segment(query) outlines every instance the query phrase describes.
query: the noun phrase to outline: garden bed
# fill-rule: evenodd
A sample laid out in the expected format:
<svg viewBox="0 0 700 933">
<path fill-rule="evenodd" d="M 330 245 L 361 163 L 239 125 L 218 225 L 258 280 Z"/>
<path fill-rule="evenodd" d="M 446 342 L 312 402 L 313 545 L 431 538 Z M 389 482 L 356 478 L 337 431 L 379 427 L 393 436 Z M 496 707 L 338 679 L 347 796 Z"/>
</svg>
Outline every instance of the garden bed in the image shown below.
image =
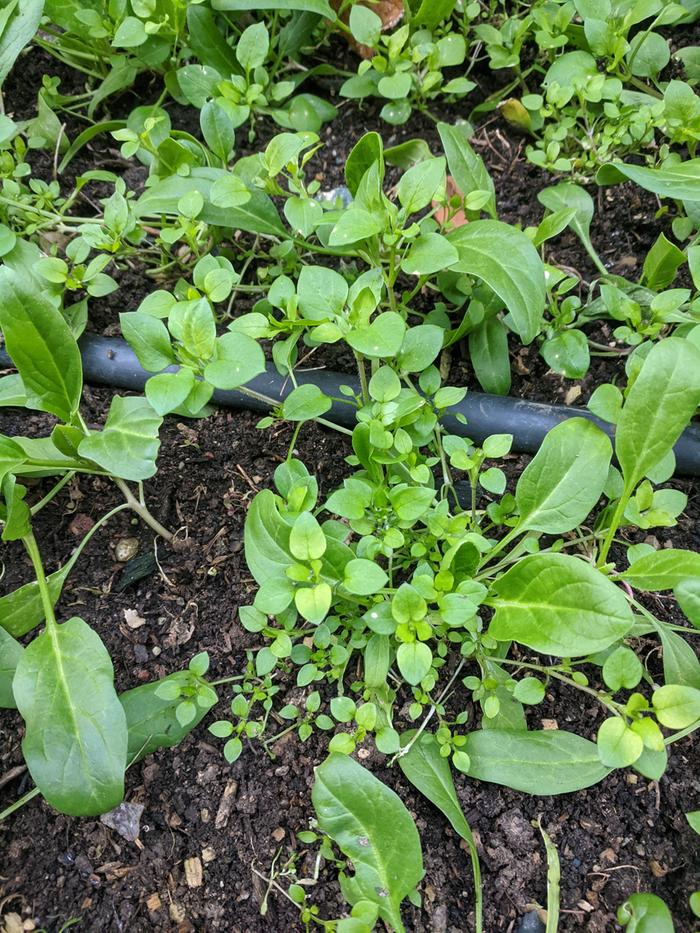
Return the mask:
<svg viewBox="0 0 700 933">
<path fill-rule="evenodd" d="M 97 819 L 70 818 L 35 799 L 0 825 L 0 911 L 7 933 L 18 933 L 10 913 L 53 932 L 76 917 L 78 930 L 272 931 L 301 929 L 298 908 L 266 881 L 296 852 L 298 876 L 313 876 L 316 856 L 295 835 L 310 827 L 314 770 L 326 758 L 328 737 L 318 730 L 302 744 L 293 730 L 266 747 L 245 741 L 242 757 L 228 765 L 206 727 L 209 717 L 174 749 L 162 749 L 126 771 L 126 801 L 143 806 L 138 841 L 127 841 Z M 155 519 L 178 533 L 179 547 L 169 547 L 126 510 L 94 536 L 62 592 L 61 611 L 88 619 L 112 655 L 117 691 L 181 670 L 195 653 L 209 652 L 212 679 L 230 677 L 245 665 L 245 651 L 259 647 L 259 638 L 240 627 L 237 609 L 252 602 L 257 586 L 244 559 L 243 525 L 254 494 L 272 486 L 274 470 L 287 456 L 293 426 L 283 422 L 261 431 L 253 413 L 218 410 L 202 421 L 171 415 L 163 423 L 157 475 L 146 483 L 147 501 Z M 672 747 L 668 769 L 657 783 L 629 769 L 615 771 L 593 787 L 558 797 L 534 797 L 455 773 L 457 796 L 477 841 L 483 881 L 485 930 L 514 932 L 524 914 L 547 902 L 547 858 L 536 820 L 554 841 L 561 859 L 561 931 L 604 933 L 617 929 L 616 910 L 634 892 L 654 892 L 672 907 L 677 933 L 696 931 L 687 896 L 700 887 L 697 838 L 683 814 L 700 806 L 700 741 L 696 732 Z M 425 876 L 419 887 L 423 905 L 404 904 L 403 918 L 410 933 L 454 933 L 474 929 L 474 894 L 467 848 L 443 817 L 367 739 L 354 757 L 398 794 L 416 821 L 423 848 Z M 671 228 L 655 196 L 630 183 L 596 190 L 591 239 L 611 272 L 635 277 L 658 234 Z M 473 144 L 494 178 L 499 218 L 511 224 L 537 225 L 543 213 L 535 194 L 554 180 L 523 157 L 524 140 L 492 113 L 476 124 Z M 121 502 L 118 490 L 104 478 L 82 475 L 73 479 L 33 522 L 46 567 L 60 567 L 97 518 Z M 595 356 L 582 379 L 567 379 L 549 369 L 535 347 L 511 340 L 512 395 L 533 401 L 583 407 L 599 384 L 624 382 L 624 357 Z M 323 191 L 342 185 L 348 153 L 362 133 L 377 129 L 389 146 L 419 135 L 437 152 L 440 142 L 431 120 L 417 115 L 401 127 L 386 127 L 374 106 L 345 102 L 340 117 L 320 131 L 324 146 L 310 165 Z M 564 729 L 592 738 L 606 716 L 599 703 L 550 680 L 543 703 L 526 708 L 529 729 Z M 294 449 L 327 496 L 349 473 L 350 442 L 319 424 L 304 424 Z M 111 273 L 120 287 L 109 296 L 91 300 L 88 331 L 113 336 L 119 333 L 119 311 L 133 311 L 154 286 L 137 256 Z M 31 114 L 42 74 L 61 74 L 65 93 L 77 77 L 38 49 L 28 51 L 4 86 L 5 110 L 18 118 Z M 688 494 L 688 505 L 675 527 L 624 531 L 623 540 L 633 544 L 653 535 L 655 546 L 699 550 L 700 504 L 696 479 L 673 479 L 665 485 Z M 23 762 L 16 711 L 4 710 L 0 719 L 0 810 L 33 786 Z M 98 136 L 68 167 L 67 182 L 91 168 L 110 168 L 138 190 L 148 172 L 123 161 L 111 139 Z M 547 259 L 591 281 L 597 273 L 576 235 L 567 229 L 550 248 Z M 309 897 L 324 917 L 340 916 L 345 910 L 333 868 L 324 862 Z M 47 436 L 55 418 L 0 408 L 0 433 Z M 18 541 L 4 547 L 3 593 L 31 579 L 32 569 Z M 103 423 L 113 394 L 106 388 L 85 387 L 82 412 L 89 428 Z M 449 383 L 480 389 L 460 343 L 453 348 Z M 352 373 L 352 356 L 345 350 L 324 346 L 308 364 Z M 648 593 L 644 604 L 666 622 L 686 624 L 668 593 Z M 135 91 L 122 95 L 110 108 L 118 119 L 155 92 L 143 75 Z M 277 679 L 283 704 L 304 700 L 294 671 Z M 530 458 L 510 453 L 502 464 L 511 492 Z M 131 565 L 116 558 L 126 539 L 142 561 L 142 578 L 128 582 Z M 652 674 L 661 672 L 659 644 L 650 636 L 639 650 Z M 36 177 L 52 178 L 53 159 L 44 150 L 31 156 Z M 280 128 L 261 120 L 250 152 L 260 150 Z M 586 326 L 589 337 L 606 344 L 612 341 L 612 325 L 605 321 Z M 173 125 L 194 130 L 197 112 L 174 106 Z M 448 124 L 465 115 L 462 104 L 433 109 Z M 499 76 L 485 67 L 472 76 L 490 92 Z M 412 696 L 404 684 L 395 708 L 404 718 Z M 514 657 L 526 662 L 538 657 L 520 645 Z M 226 715 L 228 696 L 224 693 L 212 718 Z M 610 556 L 624 564 L 624 549 L 615 544 Z M 590 667 L 590 681 L 600 683 L 600 670 Z M 251 303 L 243 296 L 237 311 L 248 311 Z M 285 728 L 280 720 L 265 738 Z"/>
</svg>

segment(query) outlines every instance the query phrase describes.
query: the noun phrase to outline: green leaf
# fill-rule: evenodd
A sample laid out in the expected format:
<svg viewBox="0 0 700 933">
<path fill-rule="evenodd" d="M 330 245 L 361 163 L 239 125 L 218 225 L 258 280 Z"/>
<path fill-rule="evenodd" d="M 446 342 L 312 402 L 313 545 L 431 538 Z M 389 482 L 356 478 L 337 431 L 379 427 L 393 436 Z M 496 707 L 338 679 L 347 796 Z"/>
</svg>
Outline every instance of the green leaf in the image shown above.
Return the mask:
<svg viewBox="0 0 700 933">
<path fill-rule="evenodd" d="M 261 584 L 265 581 L 283 576 L 292 562 L 289 547 L 290 526 L 283 520 L 277 508 L 276 497 L 270 489 L 263 489 L 253 500 L 247 512 L 244 533 L 246 563 L 257 583 Z"/>
<path fill-rule="evenodd" d="M 433 657 L 432 651 L 427 644 L 419 641 L 414 641 L 409 643 L 403 643 L 399 645 L 396 658 L 399 669 L 405 680 L 412 685 L 418 685 L 431 669 Z"/>
<path fill-rule="evenodd" d="M 674 589 L 674 593 L 681 609 L 692 624 L 700 629 L 700 580 L 696 579 L 686 579 L 679 583 Z"/>
<path fill-rule="evenodd" d="M 535 248 L 525 234 L 502 222 L 493 220 L 482 220 L 466 224 L 449 234 L 448 239 L 457 249 L 461 260 L 451 270 L 466 273 L 484 282 L 499 296 L 510 313 L 513 323 L 513 327 L 525 344 L 529 344 L 540 331 L 545 303 L 545 289 L 544 266 Z"/>
<path fill-rule="evenodd" d="M 383 143 L 380 135 L 373 131 L 363 135 L 353 147 L 347 157 L 345 164 L 345 178 L 350 193 L 354 197 L 364 176 L 370 167 L 377 165 L 380 183 L 384 176 L 384 166 Z"/>
<path fill-rule="evenodd" d="M 632 765 L 641 756 L 644 746 L 641 736 L 628 727 L 623 719 L 617 716 L 612 716 L 604 721 L 599 728 L 597 741 L 599 757 L 602 763 L 610 768 L 623 768 Z"/>
<path fill-rule="evenodd" d="M 700 663 L 694 648 L 680 635 L 660 624 L 657 631 L 662 642 L 664 679 L 665 683 L 693 687 L 700 690 Z"/>
<path fill-rule="evenodd" d="M 568 224 L 581 241 L 584 247 L 600 271 L 605 270 L 593 247 L 590 236 L 590 226 L 595 210 L 592 196 L 582 187 L 567 182 L 563 182 L 557 185 L 546 188 L 539 192 L 537 196 L 539 202 L 550 211 L 556 212 L 572 208 L 575 212 Z"/>
<path fill-rule="evenodd" d="M 440 747 L 433 734 L 424 734 L 414 741 L 407 753 L 399 756 L 398 763 L 404 775 L 413 786 L 442 812 L 457 833 L 467 844 L 470 854 L 474 880 L 476 907 L 476 928 L 481 930 L 482 899 L 480 868 L 478 853 L 472 832 L 458 801 L 448 759 L 440 755 Z M 414 737 L 415 729 L 401 735 L 401 744 L 405 747 Z"/>
<path fill-rule="evenodd" d="M 518 528 L 553 534 L 560 534 L 572 530 L 584 521 L 599 500 L 607 480 L 612 454 L 612 447 L 607 435 L 591 422 L 580 417 L 565 420 L 548 432 L 538 452 L 519 478 L 516 489 L 516 502 L 520 515 Z"/>
<path fill-rule="evenodd" d="M 419 276 L 432 274 L 446 269 L 456 263 L 460 258 L 457 250 L 445 237 L 438 233 L 424 233 L 414 241 L 405 258 L 401 261 L 400 268 L 405 274 Z M 416 168 L 420 167 L 424 163 L 420 163 Z"/>
<path fill-rule="evenodd" d="M 317 14 L 332 21 L 336 20 L 336 14 L 326 0 L 212 0 L 212 9 L 226 11 L 242 11 L 285 10 L 295 10 Z"/>
<path fill-rule="evenodd" d="M 374 594 L 384 587 L 388 581 L 388 576 L 381 566 L 370 560 L 357 558 L 349 561 L 345 566 L 343 584 L 348 591 L 356 595 L 364 596 Z"/>
<path fill-rule="evenodd" d="M 185 401 L 195 385 L 195 378 L 192 370 L 183 367 L 176 373 L 162 373 L 151 378 L 146 382 L 145 391 L 146 397 L 150 405 L 158 415 L 162 416 L 179 408 Z"/>
<path fill-rule="evenodd" d="M 660 723 L 670 729 L 683 729 L 700 719 L 700 689 L 681 685 L 667 684 L 655 691 L 652 696 L 652 704 Z"/>
<path fill-rule="evenodd" d="M 80 442 L 78 449 L 79 455 L 94 462 L 113 475 L 128 480 L 139 481 L 152 477 L 156 472 L 156 459 L 160 444 L 158 434 L 162 420 L 144 398 L 115 396 L 112 400 L 105 425 L 101 431 L 92 433 Z"/>
<path fill-rule="evenodd" d="M 226 229 L 237 229 L 252 233 L 277 237 L 287 235 L 276 208 L 270 198 L 259 189 L 250 186 L 249 196 L 245 203 L 233 206 L 217 206 L 212 199 L 213 185 L 222 179 L 230 177 L 230 173 L 223 169 L 204 167 L 193 167 L 187 177 L 177 175 L 171 176 L 157 182 L 146 190 L 135 203 L 136 217 L 166 215 L 177 216 L 179 199 L 194 192 L 200 193 L 205 202 L 197 219 Z"/>
<path fill-rule="evenodd" d="M 586 336 L 582 331 L 575 329 L 563 331 L 544 341 L 541 347 L 541 354 L 552 370 L 570 379 L 580 379 L 586 374 L 590 365 L 590 355 L 588 342 Z"/>
<path fill-rule="evenodd" d="M 511 372 L 508 343 L 508 330 L 498 316 L 491 316 L 469 333 L 468 337 L 470 357 L 475 374 L 483 390 L 497 395 L 507 395 L 511 386 Z"/>
<path fill-rule="evenodd" d="M 406 330 L 406 325 L 402 317 L 397 312 L 385 312 L 378 315 L 369 326 L 355 329 L 349 332 L 346 338 L 349 345 L 358 352 L 369 358 L 385 358 L 394 357 L 401 348 Z"/>
<path fill-rule="evenodd" d="M 687 812 L 685 814 L 687 820 L 689 824 L 696 834 L 700 835 L 700 810 L 693 811 Z"/>
<path fill-rule="evenodd" d="M 230 390 L 244 385 L 265 371 L 265 361 L 264 352 L 256 340 L 243 333 L 231 331 L 218 338 L 215 344 L 215 358 L 204 368 L 204 378 L 217 389 Z"/>
<path fill-rule="evenodd" d="M 300 422 L 320 417 L 330 409 L 332 404 L 331 399 L 323 393 L 319 387 L 311 383 L 307 383 L 299 386 L 291 391 L 284 401 L 281 411 L 283 418 L 290 421 Z"/>
<path fill-rule="evenodd" d="M 36 581 L 32 581 L 0 597 L 0 626 L 11 635 L 18 639 L 40 624 L 44 619 L 44 613 L 39 586 Z M 73 566 L 73 561 L 69 560 L 62 568 L 47 577 L 47 582 L 51 599 L 54 606 L 58 600 L 65 580 Z"/>
<path fill-rule="evenodd" d="M 630 389 L 617 424 L 615 439 L 615 451 L 623 473 L 626 488 L 631 489 L 670 451 L 700 403 L 700 351 L 689 341 L 674 337 L 669 337 L 654 345 L 644 362 L 641 371 Z"/>
<path fill-rule="evenodd" d="M 643 672 L 643 668 L 635 653 L 630 649 L 624 646 L 620 646 L 607 657 L 603 665 L 602 672 L 605 683 L 611 690 L 616 691 L 622 689 L 634 689 L 640 682 Z"/>
<path fill-rule="evenodd" d="M 465 197 L 473 191 L 490 191 L 490 197 L 484 208 L 492 219 L 496 220 L 496 204 L 494 184 L 481 157 L 476 153 L 469 143 L 470 127 L 465 124 L 450 125 L 443 123 L 438 123 L 437 127 L 447 159 L 449 170 L 461 194 Z M 429 1 L 433 6 L 433 0 Z M 424 0 L 423 6 L 427 5 Z"/>
<path fill-rule="evenodd" d="M 289 538 L 289 547 L 292 554 L 297 560 L 308 561 L 320 559 L 326 551 L 327 544 L 325 536 L 316 518 L 309 512 L 302 512 L 296 519 L 292 526 Z"/>
<path fill-rule="evenodd" d="M 492 585 L 497 597 L 492 600 L 496 612 L 489 628 L 489 634 L 500 641 L 515 640 L 541 653 L 564 657 L 576 657 L 603 650 L 624 636 L 633 625 L 633 615 L 623 592 L 589 563 L 577 557 L 555 553 L 526 556 Z"/>
<path fill-rule="evenodd" d="M 82 390 L 82 363 L 77 343 L 61 313 L 51 302 L 36 291 L 29 281 L 21 284 L 18 274 L 5 267 L 0 272 L 0 325 L 4 334 L 7 351 L 19 373 L 26 393 L 28 407 L 52 413 L 64 421 L 69 421 L 79 404 Z"/>
<path fill-rule="evenodd" d="M 328 242 L 330 246 L 347 246 L 369 238 L 381 232 L 384 227 L 384 219 L 380 213 L 371 213 L 359 207 L 351 207 L 344 211 L 331 231 Z"/>
<path fill-rule="evenodd" d="M 240 64 L 248 71 L 263 65 L 268 53 L 270 43 L 268 30 L 264 22 L 257 22 L 248 26 L 239 37 L 236 47 L 236 56 Z"/>
<path fill-rule="evenodd" d="M 440 326 L 425 324 L 409 328 L 406 332 L 397 356 L 397 366 L 401 372 L 421 372 L 434 362 L 442 349 L 445 332 Z"/>
<path fill-rule="evenodd" d="M 32 39 L 38 28 L 44 5 L 44 0 L 20 0 L 16 2 L 10 1 L 2 12 L 0 28 L 0 87 L 2 85 L 22 50 Z"/>
<path fill-rule="evenodd" d="M 626 180 L 631 180 L 646 190 L 658 195 L 684 201 L 700 201 L 700 159 L 691 159 L 659 168 L 650 168 L 636 164 L 617 162 L 602 165 L 597 173 L 596 178 L 599 185 L 608 185 L 617 184 Z"/>
<path fill-rule="evenodd" d="M 476 730 L 469 734 L 464 749 L 470 758 L 469 777 L 503 785 L 519 791 L 537 796 L 547 796 L 573 792 L 600 782 L 610 771 L 599 760 L 596 744 L 577 735 L 561 730 L 523 731 L 510 731 L 501 729 Z"/>
<path fill-rule="evenodd" d="M 683 582 L 687 578 L 700 578 L 700 553 L 678 549 L 661 549 L 641 557 L 633 562 L 629 569 L 619 576 L 632 586 L 639 589 L 652 592 L 673 589 Z"/>
<path fill-rule="evenodd" d="M 661 898 L 655 895 L 647 893 L 634 893 L 617 910 L 617 921 L 626 928 L 626 933 L 674 933 L 675 928 L 670 911 Z"/>
<path fill-rule="evenodd" d="M 409 214 L 422 210 L 429 205 L 444 184 L 445 178 L 445 159 L 441 157 L 427 159 L 410 168 L 401 176 L 396 189 L 398 199 L 405 211 Z M 455 252 L 454 262 L 458 258 Z"/>
<path fill-rule="evenodd" d="M 24 647 L 4 629 L 0 627 L 0 708 L 16 708 L 12 685 L 18 663 L 24 651 Z"/>
<path fill-rule="evenodd" d="M 180 671 L 161 679 L 138 686 L 119 695 L 119 700 L 124 710 L 128 731 L 127 764 L 138 761 L 160 748 L 177 746 L 204 717 L 214 703 L 216 695 L 212 688 L 212 695 L 205 704 L 195 703 L 195 717 L 183 726 L 178 720 L 175 713 L 183 689 L 198 685 L 198 678 L 189 671 Z M 173 687 L 170 699 L 162 696 L 164 686 Z"/>
<path fill-rule="evenodd" d="M 171 346 L 170 336 L 164 323 L 149 313 L 137 312 L 120 313 L 120 323 L 122 334 L 133 350 L 141 366 L 149 372 L 159 372 L 176 361 Z"/>
<path fill-rule="evenodd" d="M 351 905 L 366 900 L 376 905 L 381 918 L 398 933 L 405 931 L 400 912 L 400 904 L 414 889 L 424 875 L 420 840 L 415 825 L 409 813 L 396 794 L 355 761 L 345 755 L 331 754 L 317 770 L 311 798 L 316 812 L 320 830 L 328 834 L 352 864 L 355 875 L 340 874 L 342 893 Z"/>
<path fill-rule="evenodd" d="M 686 262 L 686 254 L 672 243 L 661 233 L 650 249 L 645 258 L 643 266 L 642 284 L 653 290 L 658 291 L 666 288 L 673 282 L 678 268 Z"/>
<path fill-rule="evenodd" d="M 73 618 L 63 624 L 50 626 L 29 644 L 19 661 L 13 685 L 17 705 L 27 727 L 22 746 L 24 757 L 33 779 L 50 805 L 71 816 L 93 816 L 114 808 L 123 799 L 127 746 L 126 717 L 113 686 L 114 673 L 109 655 L 98 635 L 81 619 Z"/>
</svg>

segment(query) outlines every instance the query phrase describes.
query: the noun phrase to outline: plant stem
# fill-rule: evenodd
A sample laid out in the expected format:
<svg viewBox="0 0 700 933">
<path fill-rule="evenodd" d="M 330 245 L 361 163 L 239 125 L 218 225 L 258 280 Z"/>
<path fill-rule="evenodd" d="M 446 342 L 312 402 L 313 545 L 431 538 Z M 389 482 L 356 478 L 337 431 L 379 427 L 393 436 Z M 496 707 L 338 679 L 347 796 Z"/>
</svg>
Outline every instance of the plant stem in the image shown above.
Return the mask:
<svg viewBox="0 0 700 933">
<path fill-rule="evenodd" d="M 29 791 L 0 813 L 0 823 L 27 803 L 32 799 L 40 794 L 39 787 L 35 787 Z"/>
<path fill-rule="evenodd" d="M 632 492 L 631 488 L 626 488 L 623 493 L 618 503 L 612 518 L 608 532 L 601 548 L 597 563 L 599 568 L 605 564 L 610 549 L 614 540 L 615 535 L 623 518 L 624 512 L 631 497 Z"/>
<path fill-rule="evenodd" d="M 22 539 L 25 547 L 31 560 L 40 594 L 41 601 L 48 631 L 56 628 L 57 623 L 50 591 L 46 578 L 37 542 L 31 529 L 29 534 Z"/>
<path fill-rule="evenodd" d="M 75 474 L 75 471 L 69 471 L 61 478 L 43 498 L 30 509 L 30 513 L 33 517 L 54 498 L 58 493 L 72 478 Z"/>
<path fill-rule="evenodd" d="M 454 682 L 461 671 L 465 663 L 465 659 L 461 659 L 452 676 L 438 698 L 436 702 L 432 704 L 431 708 L 418 729 L 407 745 L 399 750 L 393 757 L 390 762 L 390 767 L 399 758 L 405 756 L 410 750 L 423 732 L 436 711 L 438 704 L 442 703 Z"/>
<path fill-rule="evenodd" d="M 116 477 L 111 477 L 124 496 L 126 503 L 149 527 L 166 540 L 170 542 L 174 541 L 174 535 L 159 522 L 155 518 L 147 508 L 134 495 L 124 480 Z"/>
</svg>

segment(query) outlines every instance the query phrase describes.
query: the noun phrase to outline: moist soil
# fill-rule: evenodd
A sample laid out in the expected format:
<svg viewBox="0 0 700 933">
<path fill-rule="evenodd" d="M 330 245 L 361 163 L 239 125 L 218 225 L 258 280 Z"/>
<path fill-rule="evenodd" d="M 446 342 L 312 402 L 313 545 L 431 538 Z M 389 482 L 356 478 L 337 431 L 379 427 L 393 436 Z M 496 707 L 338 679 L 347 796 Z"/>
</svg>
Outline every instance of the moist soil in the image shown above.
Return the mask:
<svg viewBox="0 0 700 933">
<path fill-rule="evenodd" d="M 314 768 L 324 759 L 327 739 L 321 732 L 302 744 L 293 732 L 267 747 L 248 742 L 239 761 L 227 765 L 205 722 L 226 716 L 230 689 L 221 687 L 218 709 L 176 749 L 161 751 L 128 770 L 126 801 L 144 806 L 137 842 L 128 842 L 101 821 L 69 819 L 35 799 L 0 825 L 0 913 L 9 932 L 16 913 L 27 928 L 57 931 L 72 919 L 85 931 L 231 931 L 302 930 L 297 909 L 267 879 L 293 856 L 298 877 L 315 878 L 316 853 L 295 837 L 314 818 L 310 798 Z M 126 512 L 115 516 L 91 541 L 64 589 L 59 608 L 62 619 L 78 614 L 97 630 L 114 659 L 117 689 L 123 690 L 182 668 L 196 651 L 209 651 L 213 679 L 238 674 L 256 640 L 238 624 L 238 607 L 250 603 L 256 588 L 243 559 L 243 528 L 246 510 L 256 491 L 271 486 L 274 469 L 286 456 L 291 430 L 285 425 L 259 432 L 252 414 L 218 411 L 204 421 L 164 421 L 158 476 L 146 484 L 147 501 L 158 519 L 178 532 L 184 548 L 172 550 Z M 686 900 L 700 885 L 696 838 L 682 814 L 700 807 L 700 742 L 695 735 L 673 746 L 668 771 L 657 784 L 630 772 L 615 772 L 594 788 L 557 797 L 532 797 L 455 774 L 456 791 L 476 838 L 482 867 L 486 931 L 511 931 L 534 906 L 546 904 L 546 860 L 537 818 L 558 847 L 562 867 L 560 931 L 616 931 L 615 910 L 634 891 L 655 891 L 671 906 L 679 933 L 696 931 Z M 460 933 L 474 929 L 474 901 L 468 853 L 440 813 L 368 742 L 357 751 L 358 759 L 398 793 L 415 818 L 422 842 L 426 875 L 419 886 L 422 905 L 404 907 L 405 927 L 413 933 Z M 599 205 L 592 227 L 593 241 L 612 272 L 637 275 L 648 247 L 669 221 L 655 216 L 659 206 L 652 195 L 626 185 L 592 192 Z M 492 114 L 477 127 L 476 144 L 494 177 L 501 219 L 527 226 L 543 215 L 535 195 L 553 179 L 523 160 L 523 142 Z M 121 501 L 117 489 L 100 478 L 78 477 L 37 516 L 36 531 L 48 569 L 62 565 L 93 522 Z M 381 130 L 387 146 L 418 135 L 439 146 L 433 122 L 419 115 L 400 129 L 381 124 L 376 107 L 344 106 L 339 122 L 323 131 L 326 145 L 313 164 L 324 189 L 340 184 L 348 149 L 367 128 Z M 597 384 L 622 377 L 622 358 L 596 357 L 584 381 L 570 381 L 549 371 L 534 347 L 515 350 L 513 394 L 541 401 L 582 405 Z M 62 74 L 61 91 L 82 90 L 76 76 L 38 50 L 31 50 L 5 85 L 6 112 L 31 116 L 42 73 Z M 298 455 L 316 475 L 323 496 L 347 475 L 345 439 L 314 425 L 306 425 L 297 443 Z M 555 686 L 544 702 L 528 712 L 531 728 L 566 728 L 592 738 L 602 718 L 598 706 Z M 32 787 L 21 754 L 22 725 L 16 712 L 5 711 L 0 718 L 0 810 Z M 91 304 L 90 328 L 103 333 L 118 333 L 118 311 L 132 309 L 153 286 L 137 262 L 114 273 L 120 290 Z M 697 549 L 698 493 L 691 481 L 673 481 L 689 495 L 689 507 L 676 528 L 654 531 L 660 545 Z M 68 166 L 65 184 L 90 167 L 126 170 L 113 143 L 98 138 Z M 343 915 L 334 867 L 322 863 L 308 896 L 325 919 Z M 549 257 L 591 279 L 595 273 L 575 236 L 565 233 L 552 244 Z M 52 419 L 4 409 L 0 415 L 1 433 L 49 434 Z M 118 542 L 135 537 L 139 555 L 154 555 L 148 575 L 132 583 L 117 558 Z M 5 546 L 3 588 L 6 593 L 32 577 L 29 563 L 18 546 Z M 111 392 L 86 387 L 84 411 L 88 423 L 103 423 Z M 293 672 L 280 678 L 279 703 L 304 701 Z M 475 386 L 466 362 L 455 352 L 451 379 Z M 31 156 L 38 176 L 52 177 L 52 158 L 38 152 Z M 662 618 L 680 621 L 664 596 L 653 596 L 653 608 Z M 128 114 L 136 99 L 129 93 L 113 104 L 113 117 Z M 174 125 L 191 129 L 192 112 L 173 107 Z M 512 456 L 506 467 L 511 483 L 527 458 Z M 262 122 L 254 148 L 276 131 Z M 344 369 L 347 361 L 341 355 L 320 361 Z M 462 709 L 467 697 L 460 685 L 452 701 Z M 129 185 L 142 183 L 144 174 L 130 168 Z M 650 640 L 651 667 L 659 663 L 657 646 Z M 29 493 L 36 502 L 47 489 L 40 484 Z M 466 115 L 453 110 L 440 113 L 447 121 Z M 138 103 L 151 98 L 145 78 Z M 603 324 L 596 339 L 612 342 Z M 199 859 L 201 877 L 191 869 L 190 859 Z M 285 725 L 271 724 L 271 736 Z"/>
</svg>

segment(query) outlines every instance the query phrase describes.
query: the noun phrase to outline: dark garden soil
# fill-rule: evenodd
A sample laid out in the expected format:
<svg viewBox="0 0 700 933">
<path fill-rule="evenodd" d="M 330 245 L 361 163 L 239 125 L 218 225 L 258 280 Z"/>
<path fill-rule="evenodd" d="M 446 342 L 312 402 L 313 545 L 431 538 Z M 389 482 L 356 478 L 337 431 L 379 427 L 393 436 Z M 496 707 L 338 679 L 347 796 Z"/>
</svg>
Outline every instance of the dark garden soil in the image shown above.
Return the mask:
<svg viewBox="0 0 700 933">
<path fill-rule="evenodd" d="M 313 816 L 310 798 L 314 767 L 324 759 L 327 737 L 315 735 L 303 745 L 293 733 L 270 747 L 271 755 L 252 743 L 233 766 L 223 761 L 221 746 L 202 725 L 176 749 L 159 752 L 128 771 L 126 801 L 144 805 L 138 842 L 127 842 L 100 821 L 68 819 L 35 800 L 0 825 L 0 916 L 12 913 L 52 932 L 74 917 L 84 931 L 300 931 L 297 909 L 262 879 L 296 852 L 299 875 L 313 876 L 315 857 L 295 838 Z M 187 543 L 181 551 L 157 544 L 147 528 L 122 512 L 92 539 L 65 589 L 59 607 L 62 618 L 80 614 L 97 630 L 113 657 L 120 691 L 183 667 L 196 651 L 209 651 L 214 679 L 238 673 L 256 639 L 238 624 L 237 608 L 251 601 L 256 587 L 244 563 L 242 535 L 246 509 L 256 491 L 271 485 L 273 470 L 286 454 L 290 433 L 286 426 L 258 432 L 253 414 L 217 412 L 206 420 L 184 424 L 171 417 L 164 423 L 158 476 L 145 485 L 153 513 Z M 458 796 L 478 841 L 483 873 L 486 931 L 514 931 L 523 913 L 546 900 L 546 860 L 536 818 L 560 849 L 562 931 L 613 932 L 615 908 L 634 891 L 654 891 L 672 907 L 679 933 L 694 932 L 687 896 L 700 885 L 696 840 L 682 813 L 700 807 L 700 740 L 695 735 L 672 746 L 670 767 L 657 785 L 629 772 L 616 772 L 594 788 L 558 797 L 535 798 L 455 775 Z M 426 874 L 420 886 L 422 908 L 407 907 L 403 916 L 410 933 L 458 933 L 473 930 L 473 894 L 468 854 L 441 814 L 366 742 L 357 757 L 400 795 L 416 819 L 423 846 Z M 665 221 L 655 220 L 656 200 L 638 188 L 623 186 L 599 192 L 592 239 L 613 271 L 635 273 Z M 543 215 L 535 194 L 551 180 L 522 159 L 522 142 L 491 114 L 477 132 L 477 144 L 494 177 L 502 219 L 528 225 Z M 80 477 L 37 516 L 37 536 L 48 568 L 61 566 L 92 522 L 121 500 L 117 489 L 99 478 Z M 582 404 L 596 385 L 621 374 L 621 361 L 598 357 L 581 383 L 551 373 L 532 347 L 517 353 L 513 393 L 536 400 Z M 436 142 L 433 122 L 419 118 L 398 131 L 380 124 L 375 109 L 344 109 L 314 167 L 326 188 L 342 183 L 342 169 L 349 148 L 365 129 L 380 128 L 388 145 L 417 135 Z M 530 715 L 532 728 L 563 727 L 592 737 L 601 719 L 598 706 L 557 688 Z M 297 448 L 325 494 L 343 478 L 345 450 L 337 435 L 312 425 L 304 427 Z M 5 711 L 0 719 L 0 810 L 32 787 L 22 763 L 18 714 Z M 118 310 L 132 309 L 153 286 L 137 263 L 116 273 L 121 289 L 91 306 L 91 328 L 115 334 Z M 31 112 L 41 72 L 63 73 L 57 63 L 34 50 L 5 87 L 6 111 Z M 689 493 L 689 507 L 677 528 L 655 531 L 660 544 L 698 549 L 698 487 L 684 480 L 673 484 Z M 137 538 L 139 554 L 156 556 L 148 576 L 129 584 L 115 547 L 123 538 Z M 334 873 L 322 865 L 318 884 L 308 890 L 325 918 L 338 917 L 343 910 Z M 70 178 L 95 165 L 119 170 L 118 151 L 110 141 L 98 140 L 69 167 Z M 574 235 L 565 234 L 553 243 L 551 257 L 591 278 L 594 272 Z M 49 433 L 50 418 L 0 410 L 1 433 Z M 3 589 L 9 591 L 30 578 L 30 567 L 19 547 L 6 547 Z M 103 421 L 111 393 L 87 388 L 84 411 L 89 424 Z M 280 702 L 298 702 L 304 694 L 291 674 L 281 680 Z M 467 367 L 456 352 L 451 378 L 472 383 Z M 37 153 L 34 164 L 50 177 L 52 160 Z M 661 595 L 653 608 L 667 619 L 671 610 Z M 217 718 L 226 716 L 228 689 L 223 686 Z M 523 460 L 512 457 L 508 475 L 517 476 Z M 126 112 L 135 104 L 129 97 L 114 108 Z M 61 90 L 77 89 L 67 73 Z M 40 486 L 30 491 L 33 502 L 43 494 Z M 275 129 L 261 126 L 262 140 Z M 342 357 L 327 363 L 342 368 Z"/>
</svg>

